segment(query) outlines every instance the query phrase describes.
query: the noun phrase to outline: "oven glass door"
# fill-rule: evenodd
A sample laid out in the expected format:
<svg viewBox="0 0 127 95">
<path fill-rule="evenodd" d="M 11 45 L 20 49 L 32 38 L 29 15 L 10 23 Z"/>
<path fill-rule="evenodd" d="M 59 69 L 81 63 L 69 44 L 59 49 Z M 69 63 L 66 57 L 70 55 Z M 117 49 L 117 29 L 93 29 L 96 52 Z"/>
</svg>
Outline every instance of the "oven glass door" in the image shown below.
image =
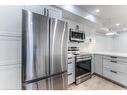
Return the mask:
<svg viewBox="0 0 127 95">
<path fill-rule="evenodd" d="M 91 60 L 83 60 L 76 62 L 76 77 L 86 74 L 91 72 Z"/>
</svg>

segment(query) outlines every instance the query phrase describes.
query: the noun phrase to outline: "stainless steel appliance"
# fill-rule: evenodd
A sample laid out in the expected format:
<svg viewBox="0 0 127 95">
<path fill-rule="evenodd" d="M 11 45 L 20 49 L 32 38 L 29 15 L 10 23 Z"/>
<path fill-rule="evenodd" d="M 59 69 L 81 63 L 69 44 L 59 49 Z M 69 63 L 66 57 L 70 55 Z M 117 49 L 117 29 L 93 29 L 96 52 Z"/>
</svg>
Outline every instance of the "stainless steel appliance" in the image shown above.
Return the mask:
<svg viewBox="0 0 127 95">
<path fill-rule="evenodd" d="M 22 12 L 22 89 L 29 90 L 59 90 L 66 89 L 67 83 L 67 42 L 68 36 L 67 27 L 67 23 L 60 20 L 54 19 L 49 17 L 34 13 L 24 10 Z"/>
<path fill-rule="evenodd" d="M 76 72 L 76 84 L 82 83 L 83 82 L 88 79 L 91 78 L 91 58 L 92 60 L 91 54 L 78 54 L 80 55 L 76 55 L 76 68 L 75 66 Z"/>
<path fill-rule="evenodd" d="M 85 38 L 85 33 L 82 31 L 75 31 L 72 29 L 70 29 L 69 40 L 72 42 L 84 42 Z"/>
<path fill-rule="evenodd" d="M 79 54 L 79 47 L 68 47 L 68 54 L 70 54 L 74 55 Z"/>
<path fill-rule="evenodd" d="M 79 47 L 68 47 L 68 54 L 72 54 L 75 55 L 75 83 L 77 84 L 81 83 L 90 78 L 91 78 L 91 65 L 92 55 L 90 53 L 84 52 L 80 52 L 80 51 Z"/>
</svg>

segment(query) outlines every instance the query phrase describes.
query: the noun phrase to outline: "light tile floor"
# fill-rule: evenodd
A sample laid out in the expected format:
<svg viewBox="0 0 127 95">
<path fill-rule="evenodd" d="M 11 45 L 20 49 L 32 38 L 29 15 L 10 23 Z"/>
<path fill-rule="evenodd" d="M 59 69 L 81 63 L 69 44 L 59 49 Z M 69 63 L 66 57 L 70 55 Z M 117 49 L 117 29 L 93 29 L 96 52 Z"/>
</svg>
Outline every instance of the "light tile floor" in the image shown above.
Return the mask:
<svg viewBox="0 0 127 95">
<path fill-rule="evenodd" d="M 109 81 L 103 78 L 99 77 L 95 75 L 93 75 L 91 79 L 89 79 L 86 81 L 78 85 L 73 84 L 69 86 L 68 90 L 127 90 L 127 89 L 123 87 Z"/>
</svg>

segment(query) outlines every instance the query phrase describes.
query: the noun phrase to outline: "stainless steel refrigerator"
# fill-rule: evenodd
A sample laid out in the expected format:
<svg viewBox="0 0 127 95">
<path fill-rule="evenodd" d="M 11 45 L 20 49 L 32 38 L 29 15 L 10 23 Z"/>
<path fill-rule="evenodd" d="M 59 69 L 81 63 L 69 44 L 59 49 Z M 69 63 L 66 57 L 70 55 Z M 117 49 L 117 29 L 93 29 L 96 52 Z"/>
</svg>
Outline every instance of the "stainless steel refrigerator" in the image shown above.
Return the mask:
<svg viewBox="0 0 127 95">
<path fill-rule="evenodd" d="M 33 13 L 29 11 L 23 10 L 22 13 L 22 89 L 29 90 L 60 90 L 67 89 L 67 42 L 68 38 L 67 23 L 63 21 L 47 17 L 39 14 Z"/>
</svg>

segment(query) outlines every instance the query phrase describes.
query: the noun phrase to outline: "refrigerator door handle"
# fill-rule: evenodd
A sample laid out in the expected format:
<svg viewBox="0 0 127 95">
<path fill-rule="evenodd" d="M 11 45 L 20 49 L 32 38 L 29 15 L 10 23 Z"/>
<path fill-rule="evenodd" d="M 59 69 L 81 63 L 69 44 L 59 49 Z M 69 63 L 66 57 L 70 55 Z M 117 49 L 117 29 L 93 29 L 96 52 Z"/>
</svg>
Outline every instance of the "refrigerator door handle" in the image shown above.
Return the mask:
<svg viewBox="0 0 127 95">
<path fill-rule="evenodd" d="M 68 55 L 66 55 L 62 52 L 66 52 L 64 50 L 65 46 L 64 45 L 65 42 L 63 41 L 67 39 L 64 38 L 66 31 L 66 23 L 64 23 L 64 27 L 62 35 L 61 46 L 62 50 L 61 48 L 62 51 L 61 52 L 64 57 L 65 55 L 67 60 L 67 56 Z M 64 67 L 63 62 L 65 64 L 65 68 L 67 68 L 67 61 L 65 63 L 65 60 L 62 56 L 61 59 L 61 64 L 62 68 L 61 66 L 62 72 L 64 69 Z M 66 47 L 67 47 L 67 46 L 66 45 Z M 67 49 L 66 48 L 66 50 L 67 50 Z"/>
</svg>

